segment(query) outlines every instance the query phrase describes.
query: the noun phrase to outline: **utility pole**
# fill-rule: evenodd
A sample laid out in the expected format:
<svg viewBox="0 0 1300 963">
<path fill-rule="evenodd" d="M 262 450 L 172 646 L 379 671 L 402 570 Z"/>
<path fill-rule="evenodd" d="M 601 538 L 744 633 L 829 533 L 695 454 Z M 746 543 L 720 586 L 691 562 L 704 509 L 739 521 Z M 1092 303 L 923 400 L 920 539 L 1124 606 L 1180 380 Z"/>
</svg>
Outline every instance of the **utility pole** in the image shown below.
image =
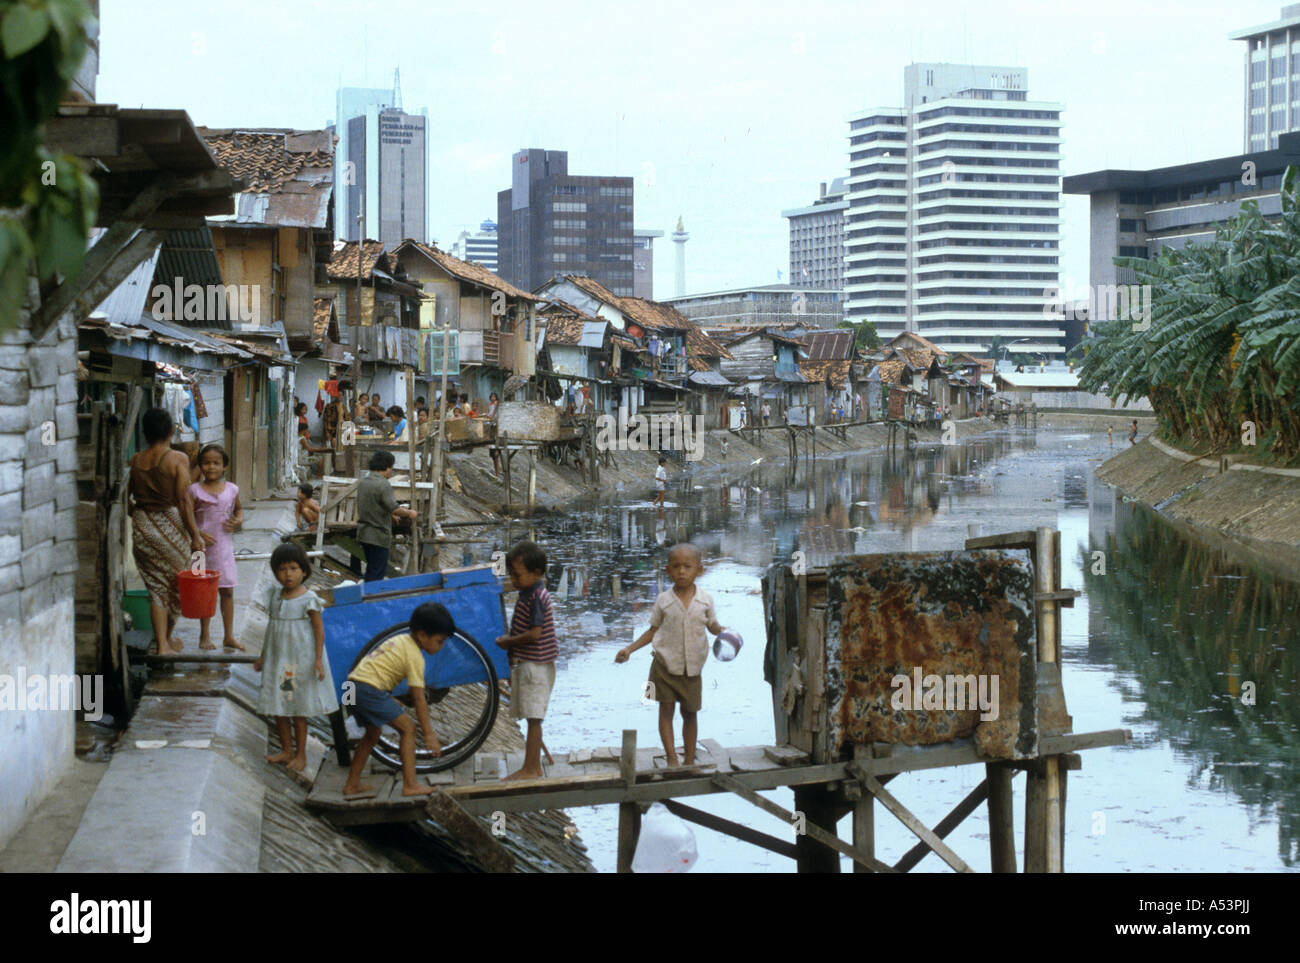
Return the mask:
<svg viewBox="0 0 1300 963">
<path fill-rule="evenodd" d="M 364 189 L 359 194 L 358 224 L 357 279 L 356 316 L 348 318 L 353 329 L 352 343 L 354 359 L 352 369 L 352 417 L 355 418 L 355 401 L 358 396 L 361 370 L 361 354 L 360 337 L 362 306 L 362 262 L 364 231 Z M 356 478 L 359 473 L 359 467 L 356 463 L 355 444 L 355 424 L 354 422 L 353 445 L 349 445 L 344 464 L 348 477 Z"/>
<path fill-rule="evenodd" d="M 439 521 L 442 505 L 443 479 L 443 460 L 446 441 L 445 429 L 448 406 L 447 381 L 449 354 L 450 321 L 445 319 L 443 327 L 441 362 L 441 399 L 439 407 L 438 435 L 435 443 L 434 462 L 434 497 L 431 521 L 435 537 L 442 540 L 445 536 Z"/>
</svg>

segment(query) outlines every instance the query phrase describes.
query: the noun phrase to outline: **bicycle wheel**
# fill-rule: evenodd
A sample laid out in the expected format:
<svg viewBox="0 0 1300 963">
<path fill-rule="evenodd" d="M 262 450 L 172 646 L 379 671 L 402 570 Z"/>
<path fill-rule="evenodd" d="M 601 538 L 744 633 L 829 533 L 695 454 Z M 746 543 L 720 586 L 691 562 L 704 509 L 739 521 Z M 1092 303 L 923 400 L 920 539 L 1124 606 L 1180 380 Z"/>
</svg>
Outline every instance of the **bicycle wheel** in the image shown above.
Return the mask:
<svg viewBox="0 0 1300 963">
<path fill-rule="evenodd" d="M 429 773 L 454 767 L 472 755 L 490 734 L 498 712 L 498 682 L 496 672 L 482 645 L 470 635 L 459 630 L 448 638 L 438 653 L 426 655 L 426 695 L 431 723 L 443 752 L 436 758 L 426 746 L 415 709 L 409 705 L 404 710 L 416 724 L 416 772 Z M 374 758 L 395 771 L 401 769 L 399 736 L 391 727 L 385 726 L 373 752 Z M 399 623 L 380 632 L 361 650 L 350 671 L 375 648 L 391 638 L 409 631 L 409 623 Z M 410 691 L 404 681 L 393 694 L 401 701 Z"/>
</svg>

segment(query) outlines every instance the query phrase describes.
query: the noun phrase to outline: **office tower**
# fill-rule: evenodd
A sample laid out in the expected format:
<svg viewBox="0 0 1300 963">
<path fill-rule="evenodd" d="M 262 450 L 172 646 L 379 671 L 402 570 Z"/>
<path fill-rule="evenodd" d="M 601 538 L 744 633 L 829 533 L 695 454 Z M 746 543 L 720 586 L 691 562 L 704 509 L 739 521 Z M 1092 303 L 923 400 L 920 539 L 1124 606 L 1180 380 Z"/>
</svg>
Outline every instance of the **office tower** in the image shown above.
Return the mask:
<svg viewBox="0 0 1300 963">
<path fill-rule="evenodd" d="M 796 287 L 837 291 L 842 289 L 844 211 L 848 209 L 846 178 L 838 177 L 831 182 L 829 190 L 825 181 L 820 184 L 818 199 L 810 206 L 782 211 L 782 216 L 789 220 L 789 282 Z"/>
<path fill-rule="evenodd" d="M 343 88 L 338 92 L 336 132 L 340 139 L 336 149 L 335 232 L 341 238 L 356 241 L 360 227 L 357 217 L 359 211 L 365 211 L 364 236 L 394 246 L 406 238 L 427 241 L 428 148 L 427 109 L 419 114 L 406 113 L 401 106 L 400 90 L 396 78 L 393 90 Z"/>
<path fill-rule="evenodd" d="M 640 229 L 634 229 L 633 287 L 635 297 L 653 300 L 653 239 L 665 236 L 663 231 Z"/>
<path fill-rule="evenodd" d="M 1090 196 L 1090 280 L 1096 293 L 1111 286 L 1136 283 L 1134 270 L 1115 266 L 1113 259 L 1118 256 L 1155 258 L 1163 248 L 1183 249 L 1189 243 L 1206 243 L 1238 217 L 1245 202 L 1255 202 L 1261 215 L 1271 219 L 1281 215 L 1281 184 L 1287 166 L 1300 165 L 1300 131 L 1280 134 L 1279 148 L 1149 170 L 1101 170 L 1063 178 L 1063 193 Z M 1103 309 L 1101 294 L 1095 293 L 1098 308 L 1092 320 L 1113 320 L 1116 312 Z M 1245 162 L 1255 164 L 1249 180 L 1243 174 Z"/>
<path fill-rule="evenodd" d="M 909 65 L 904 71 L 904 107 L 863 110 L 849 119 L 850 169 L 845 227 L 846 320 L 871 320 L 885 339 L 910 329 L 950 351 L 986 352 L 994 336 L 1024 341 L 1021 351 L 1059 355 L 1064 332 L 1044 317 L 1059 280 L 1060 104 L 1028 101 L 1025 68 L 930 63 Z"/>
<path fill-rule="evenodd" d="M 498 257 L 497 224 L 491 220 L 484 220 L 480 225 L 480 230 L 474 234 L 463 230 L 452 247 L 451 253 L 462 260 L 476 263 L 496 273 L 498 266 Z"/>
<path fill-rule="evenodd" d="M 633 295 L 633 178 L 569 175 L 566 152 L 533 148 L 517 151 L 512 160 L 512 188 L 498 193 L 498 273 L 504 278 L 529 291 L 557 275 L 580 275 L 594 278 L 616 295 Z"/>
<path fill-rule="evenodd" d="M 1282 7 L 1280 20 L 1231 34 L 1231 39 L 1246 41 L 1244 73 L 1244 151 L 1249 152 L 1278 148 L 1278 135 L 1300 129 L 1300 3 Z"/>
<path fill-rule="evenodd" d="M 335 119 L 332 126 L 338 139 L 335 149 L 334 230 L 337 239 L 356 239 L 356 211 L 348 205 L 352 195 L 349 187 L 357 183 L 356 168 L 347 166 L 350 154 L 348 120 L 358 116 L 364 116 L 368 109 L 382 110 L 393 106 L 394 91 L 390 89 L 341 87 L 337 90 Z"/>
</svg>

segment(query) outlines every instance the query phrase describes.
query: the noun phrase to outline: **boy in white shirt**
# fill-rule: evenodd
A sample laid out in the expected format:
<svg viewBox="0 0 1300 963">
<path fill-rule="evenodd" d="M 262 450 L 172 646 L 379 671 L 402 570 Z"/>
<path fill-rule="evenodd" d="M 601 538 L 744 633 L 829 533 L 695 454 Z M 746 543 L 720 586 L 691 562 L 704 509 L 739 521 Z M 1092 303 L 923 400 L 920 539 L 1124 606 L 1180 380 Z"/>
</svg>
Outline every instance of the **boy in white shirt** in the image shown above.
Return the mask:
<svg viewBox="0 0 1300 963">
<path fill-rule="evenodd" d="M 666 491 L 667 473 L 665 466 L 666 464 L 666 458 L 661 456 L 658 461 L 658 467 L 655 473 L 656 496 L 653 504 L 663 508 Z"/>
<path fill-rule="evenodd" d="M 667 571 L 674 586 L 657 596 L 651 615 L 651 627 L 634 642 L 617 653 L 615 662 L 626 663 L 632 653 L 653 641 L 654 654 L 649 675 L 654 697 L 659 703 L 659 730 L 666 752 L 667 766 L 678 766 L 673 729 L 674 706 L 680 702 L 683 722 L 684 765 L 694 765 L 698 730 L 698 715 L 702 698 L 702 667 L 708 655 L 708 632 L 715 635 L 725 630 L 717 621 L 713 600 L 707 592 L 696 588 L 695 581 L 703 571 L 699 550 L 691 543 L 680 543 L 670 550 Z"/>
</svg>

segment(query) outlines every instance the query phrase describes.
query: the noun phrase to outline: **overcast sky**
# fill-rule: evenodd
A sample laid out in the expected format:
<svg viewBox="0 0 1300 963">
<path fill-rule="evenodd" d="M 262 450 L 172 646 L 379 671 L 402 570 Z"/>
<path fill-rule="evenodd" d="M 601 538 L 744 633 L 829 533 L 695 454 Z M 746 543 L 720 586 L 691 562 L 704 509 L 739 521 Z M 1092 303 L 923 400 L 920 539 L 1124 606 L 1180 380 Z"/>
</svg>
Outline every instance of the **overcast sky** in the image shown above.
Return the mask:
<svg viewBox="0 0 1300 963">
<path fill-rule="evenodd" d="M 1085 4 L 1045 0 L 905 3 L 717 3 L 705 0 L 631 5 L 614 2 L 488 3 L 238 0 L 108 0 L 103 5 L 98 100 L 127 107 L 184 108 L 198 125 L 319 128 L 332 121 L 338 85 L 387 87 L 400 66 L 404 109 L 428 108 L 430 120 L 430 219 L 433 236 L 447 248 L 461 231 L 496 217 L 496 194 L 509 186 L 511 153 L 525 146 L 567 150 L 572 174 L 635 176 L 635 227 L 671 231 L 679 213 L 691 235 L 687 248 L 687 293 L 774 282 L 788 267 L 787 223 L 779 211 L 811 203 L 821 182 L 847 173 L 847 116 L 866 106 L 901 106 L 903 68 L 907 63 L 932 61 L 1027 67 L 1030 99 L 1063 105 L 1063 176 L 1100 169 L 1157 167 L 1241 153 L 1244 45 L 1227 34 L 1278 19 L 1282 0 L 1092 0 Z M 1087 200 L 1071 197 L 1064 202 L 1062 277 L 1069 283 L 1087 283 Z M 672 295 L 673 258 L 668 237 L 656 241 L 655 295 Z"/>
</svg>

